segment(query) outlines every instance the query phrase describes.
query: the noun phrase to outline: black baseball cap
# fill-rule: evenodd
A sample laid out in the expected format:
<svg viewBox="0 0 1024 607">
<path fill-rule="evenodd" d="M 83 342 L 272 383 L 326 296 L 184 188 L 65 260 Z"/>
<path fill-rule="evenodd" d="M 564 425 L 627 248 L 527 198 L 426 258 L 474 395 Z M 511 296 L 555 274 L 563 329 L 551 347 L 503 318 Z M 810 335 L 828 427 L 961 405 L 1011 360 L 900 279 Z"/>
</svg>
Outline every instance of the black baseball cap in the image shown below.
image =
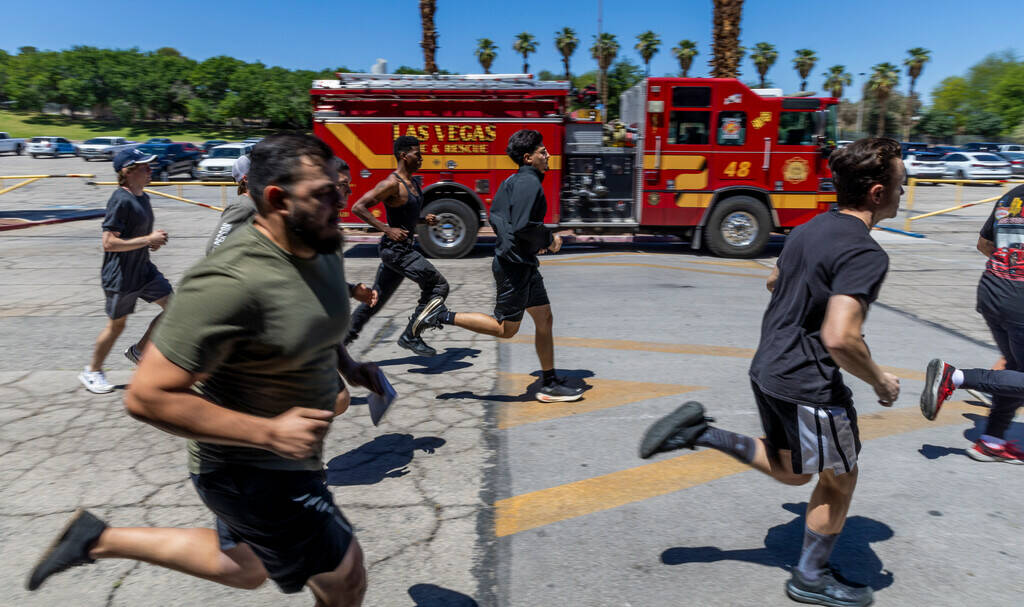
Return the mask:
<svg viewBox="0 0 1024 607">
<path fill-rule="evenodd" d="M 113 167 L 115 171 L 119 173 L 123 168 L 129 167 L 138 164 L 143 164 L 151 162 L 156 158 L 156 155 L 150 154 L 146 154 L 136 148 L 132 148 L 121 151 L 117 154 L 113 161 Z"/>
</svg>

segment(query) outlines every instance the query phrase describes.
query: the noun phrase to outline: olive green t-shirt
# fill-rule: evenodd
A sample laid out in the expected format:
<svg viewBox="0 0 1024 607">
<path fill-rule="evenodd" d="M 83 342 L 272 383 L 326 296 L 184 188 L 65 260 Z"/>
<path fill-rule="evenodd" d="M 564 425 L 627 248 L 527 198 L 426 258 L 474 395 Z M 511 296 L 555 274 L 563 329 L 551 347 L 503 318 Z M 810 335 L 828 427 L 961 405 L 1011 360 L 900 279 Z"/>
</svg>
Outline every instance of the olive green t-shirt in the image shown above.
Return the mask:
<svg viewBox="0 0 1024 607">
<path fill-rule="evenodd" d="M 217 249 L 217 254 L 203 259 L 187 272 L 152 338 L 155 346 L 170 361 L 188 372 L 211 374 L 198 389 L 208 398 L 226 408 L 263 417 L 273 417 L 295 406 L 333 411 L 340 387 L 336 352 L 349 323 L 348 291 L 340 252 L 304 259 L 288 254 L 251 225 L 244 225 Z M 290 460 L 261 449 L 189 441 L 189 470 L 194 473 L 209 472 L 230 463 L 279 470 L 321 470 L 320 454 L 305 460 Z"/>
</svg>

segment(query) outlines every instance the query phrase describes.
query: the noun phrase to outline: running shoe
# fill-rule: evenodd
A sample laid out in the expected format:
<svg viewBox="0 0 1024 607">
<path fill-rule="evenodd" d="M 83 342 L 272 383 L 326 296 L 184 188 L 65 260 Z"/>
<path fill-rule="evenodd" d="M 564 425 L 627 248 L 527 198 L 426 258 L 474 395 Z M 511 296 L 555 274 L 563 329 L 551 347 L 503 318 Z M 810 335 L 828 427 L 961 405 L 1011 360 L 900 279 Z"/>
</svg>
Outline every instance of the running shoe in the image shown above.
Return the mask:
<svg viewBox="0 0 1024 607">
<path fill-rule="evenodd" d="M 925 387 L 920 399 L 920 407 L 923 414 L 928 420 L 934 420 L 937 416 L 942 405 L 952 394 L 956 388 L 951 378 L 956 368 L 937 358 L 931 360 L 928 364 L 926 374 Z"/>
<path fill-rule="evenodd" d="M 437 355 L 437 351 L 426 343 L 418 336 L 411 335 L 409 331 L 404 331 L 397 341 L 398 345 L 411 351 L 420 356 L 431 357 Z"/>
<path fill-rule="evenodd" d="M 869 587 L 847 581 L 833 566 L 829 565 L 823 574 L 815 581 L 807 581 L 798 571 L 794 570 L 791 578 L 786 584 L 786 592 L 789 597 L 797 602 L 838 607 L 864 607 L 873 604 L 873 590 Z"/>
<path fill-rule="evenodd" d="M 713 420 L 705 416 L 705 410 L 701 403 L 694 401 L 689 401 L 678 407 L 675 411 L 660 419 L 650 426 L 645 433 L 640 444 L 639 453 L 641 458 L 646 459 L 657 453 L 685 448 L 694 449 L 696 445 L 696 440 L 708 429 L 708 422 Z"/>
<path fill-rule="evenodd" d="M 552 382 L 544 385 L 536 392 L 536 400 L 547 403 L 554 402 L 570 402 L 578 400 L 582 397 L 584 391 L 583 388 L 564 385 L 564 379 L 556 379 Z"/>
<path fill-rule="evenodd" d="M 50 576 L 75 566 L 94 563 L 94 559 L 89 557 L 89 550 L 95 545 L 101 534 L 107 528 L 107 524 L 84 509 L 78 509 L 71 519 L 35 565 L 26 584 L 28 590 L 36 590 Z"/>
<path fill-rule="evenodd" d="M 429 301 L 420 312 L 413 317 L 411 327 L 411 332 L 413 336 L 418 337 L 426 328 L 440 329 L 442 326 L 439 320 L 439 315 L 447 310 L 444 304 L 444 297 L 436 296 Z"/>
<path fill-rule="evenodd" d="M 131 362 L 138 367 L 142 355 L 135 344 L 133 344 L 127 348 L 124 352 L 124 356 Z"/>
<path fill-rule="evenodd" d="M 1003 462 L 1013 464 L 1024 464 L 1024 450 L 1021 450 L 1014 441 L 1008 441 L 1000 445 L 989 443 L 979 439 L 971 448 L 967 450 L 967 455 L 976 461 L 985 462 Z"/>
<path fill-rule="evenodd" d="M 100 394 L 108 393 L 114 391 L 114 386 L 108 382 L 103 371 L 90 371 L 87 365 L 78 377 L 87 390 L 93 393 Z"/>
</svg>

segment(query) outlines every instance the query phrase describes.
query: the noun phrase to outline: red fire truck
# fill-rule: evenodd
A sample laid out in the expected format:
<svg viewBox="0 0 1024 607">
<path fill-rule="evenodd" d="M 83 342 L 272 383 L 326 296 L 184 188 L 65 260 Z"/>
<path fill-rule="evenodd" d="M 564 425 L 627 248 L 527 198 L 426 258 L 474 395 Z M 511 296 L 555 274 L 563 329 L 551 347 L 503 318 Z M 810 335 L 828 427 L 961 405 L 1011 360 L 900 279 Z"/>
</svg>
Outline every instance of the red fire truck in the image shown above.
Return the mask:
<svg viewBox="0 0 1024 607">
<path fill-rule="evenodd" d="M 337 80 L 318 80 L 313 83 L 314 132 L 351 166 L 355 188 L 350 204 L 396 167 L 391 145 L 396 137 L 410 134 L 420 139 L 424 162 L 420 174 L 425 197 L 424 213 L 434 213 L 442 219 L 436 227 L 420 226 L 419 241 L 429 256 L 458 258 L 472 250 L 498 184 L 518 168 L 504 152 L 509 135 L 523 127 L 540 131 L 551 157 L 544 183 L 550 226 L 585 233 L 658 233 L 678 235 L 723 257 L 751 257 L 763 251 L 771 231 L 784 233 L 825 210 L 836 200 L 826 157 L 836 137 L 836 98 L 783 97 L 780 91 L 751 89 L 734 79 L 680 78 L 647 78 L 620 96 L 622 121 L 634 130 L 632 147 L 608 140 L 595 112 L 568 112 L 568 82 L 538 81 L 527 75 L 378 75 L 342 73 Z M 341 223 L 347 227 L 367 227 L 345 208 Z"/>
</svg>

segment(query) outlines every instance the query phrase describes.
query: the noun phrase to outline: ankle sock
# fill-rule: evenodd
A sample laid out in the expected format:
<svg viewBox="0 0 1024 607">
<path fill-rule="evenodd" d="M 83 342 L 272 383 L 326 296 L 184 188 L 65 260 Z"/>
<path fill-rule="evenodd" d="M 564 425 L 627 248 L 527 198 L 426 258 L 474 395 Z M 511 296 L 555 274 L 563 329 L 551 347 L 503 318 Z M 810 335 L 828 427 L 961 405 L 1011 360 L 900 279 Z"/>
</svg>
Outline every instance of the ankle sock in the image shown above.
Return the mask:
<svg viewBox="0 0 1024 607">
<path fill-rule="evenodd" d="M 840 534 L 820 534 L 805 526 L 803 547 L 797 569 L 801 576 L 808 581 L 816 581 L 824 571 L 839 535 Z"/>
<path fill-rule="evenodd" d="M 695 445 L 713 448 L 727 454 L 748 465 L 753 460 L 755 452 L 755 439 L 723 429 L 709 426 L 697 439 Z"/>
<path fill-rule="evenodd" d="M 542 370 L 542 381 L 543 385 L 547 386 L 552 384 L 556 382 L 556 377 L 554 369 L 548 370 Z"/>
<path fill-rule="evenodd" d="M 962 370 L 956 369 L 953 373 L 951 378 L 953 383 L 955 387 L 959 388 L 963 385 L 964 381 L 964 374 Z"/>
<path fill-rule="evenodd" d="M 452 311 L 446 310 L 439 315 L 438 318 L 441 323 L 447 325 L 455 325 L 455 317 L 456 313 Z"/>
</svg>

